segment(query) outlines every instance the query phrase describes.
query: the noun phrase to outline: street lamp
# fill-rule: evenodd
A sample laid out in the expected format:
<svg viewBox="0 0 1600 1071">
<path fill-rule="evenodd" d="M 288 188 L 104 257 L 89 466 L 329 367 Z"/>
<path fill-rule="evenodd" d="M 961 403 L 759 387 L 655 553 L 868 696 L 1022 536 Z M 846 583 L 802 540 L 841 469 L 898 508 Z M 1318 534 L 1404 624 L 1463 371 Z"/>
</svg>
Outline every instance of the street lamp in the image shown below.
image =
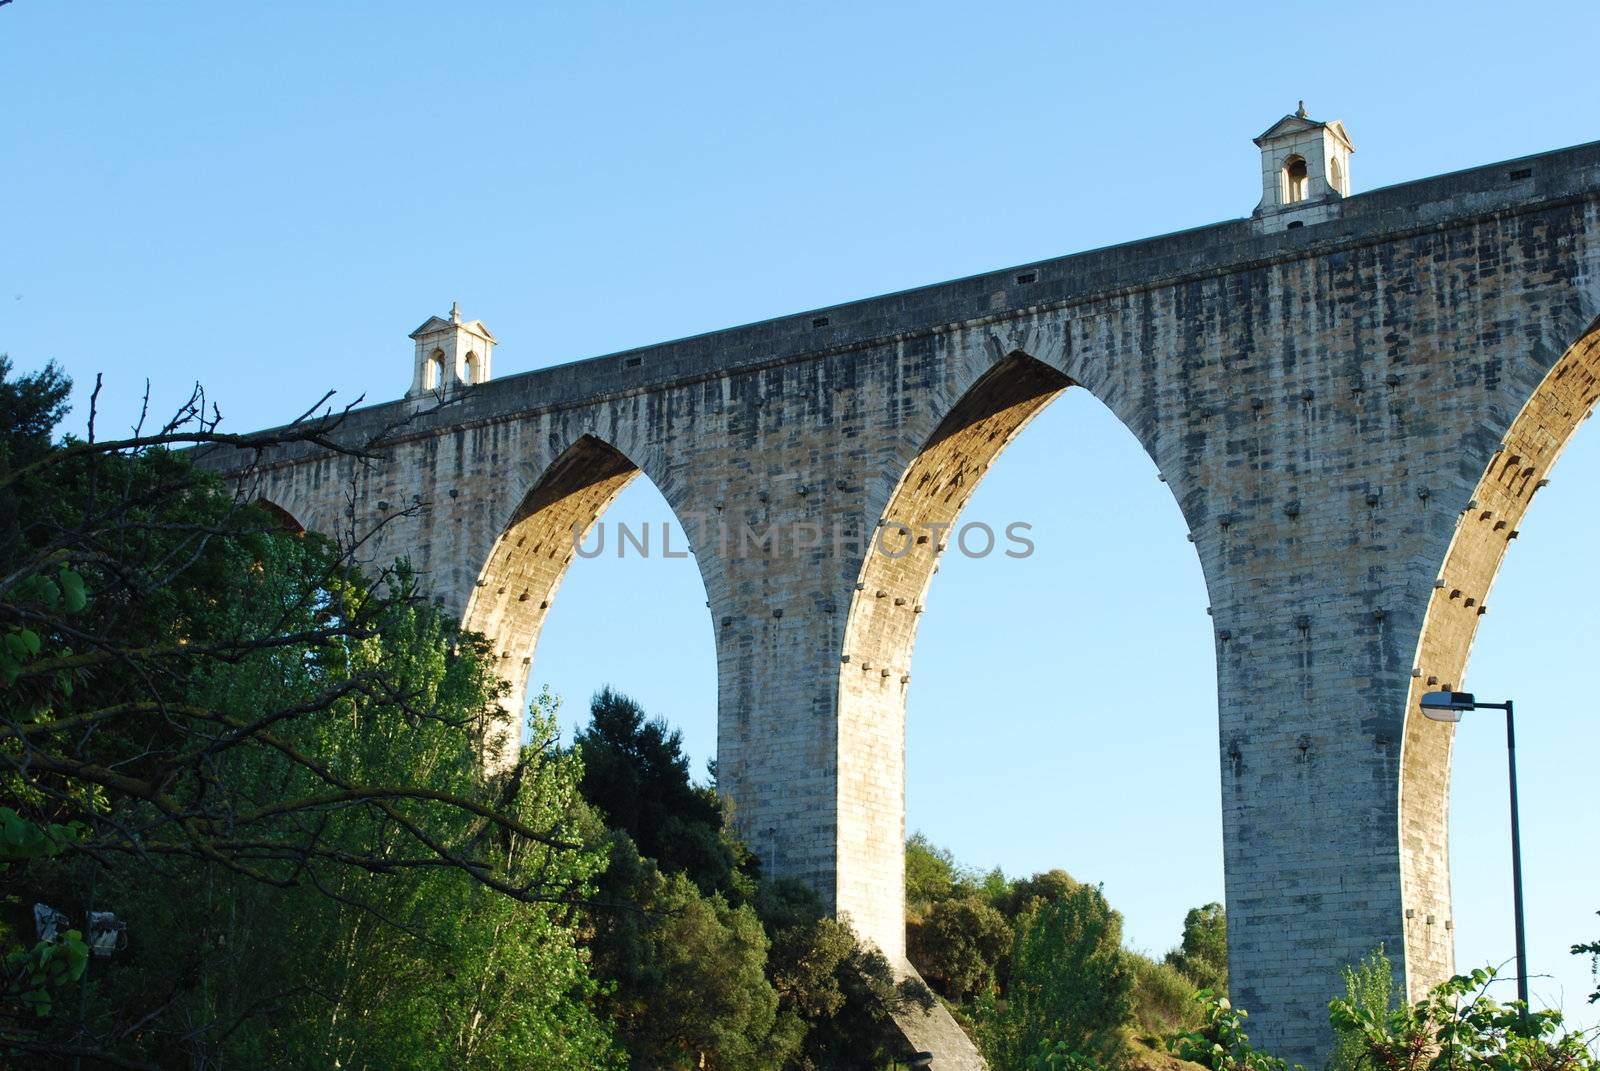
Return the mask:
<svg viewBox="0 0 1600 1071">
<path fill-rule="evenodd" d="M 1479 709 L 1505 710 L 1508 760 L 1512 863 L 1518 998 L 1523 1008 L 1523 1018 L 1526 1023 L 1529 1008 L 1527 959 L 1526 954 L 1515 745 L 1513 701 L 1496 703 L 1476 701 L 1472 693 L 1456 692 L 1428 692 L 1421 697 L 1421 705 L 1424 715 L 1431 720 L 1446 723 L 1459 723 L 1464 712 Z"/>
</svg>

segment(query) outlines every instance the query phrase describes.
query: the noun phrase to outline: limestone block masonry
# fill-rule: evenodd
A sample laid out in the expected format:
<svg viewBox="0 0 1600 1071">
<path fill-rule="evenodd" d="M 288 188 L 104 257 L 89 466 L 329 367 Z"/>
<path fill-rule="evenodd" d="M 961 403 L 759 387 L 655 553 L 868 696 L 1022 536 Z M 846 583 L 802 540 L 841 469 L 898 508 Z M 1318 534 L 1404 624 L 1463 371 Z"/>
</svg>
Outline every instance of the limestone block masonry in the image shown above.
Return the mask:
<svg viewBox="0 0 1600 1071">
<path fill-rule="evenodd" d="M 1600 389 L 1600 142 L 1351 196 L 1336 196 L 1326 174 L 1314 213 L 1276 212 L 509 377 L 469 383 L 466 363 L 446 369 L 451 404 L 433 413 L 420 362 L 411 397 L 355 412 L 339 433 L 354 441 L 394 424 L 375 466 L 307 447 L 283 450 L 250 473 L 244 493 L 269 500 L 313 530 L 363 529 L 414 503 L 365 550 L 376 561 L 408 556 L 438 600 L 489 636 L 519 697 L 541 624 L 572 555 L 572 526 L 588 526 L 639 471 L 655 483 L 692 534 L 708 518 L 783 532 L 815 524 L 822 545 L 768 556 L 705 536 L 695 543 L 717 649 L 720 784 L 733 801 L 739 827 L 772 873 L 804 879 L 895 961 L 903 963 L 904 717 L 914 642 L 941 539 L 894 559 L 860 548 L 884 519 L 916 525 L 954 519 L 989 463 L 1063 389 L 1087 390 L 1134 432 L 1177 498 L 1205 574 L 1215 635 L 1219 701 L 1217 746 L 1234 994 L 1266 1048 L 1318 1067 L 1328 1042 L 1325 1007 L 1342 966 L 1383 942 L 1413 995 L 1453 970 L 1446 826 L 1451 728 L 1419 717 L 1419 691 L 1459 684 L 1490 585 L 1527 506 Z M 428 329 L 466 344 L 482 329 L 453 317 Z M 214 452 L 205 463 L 236 472 L 240 459 Z"/>
</svg>

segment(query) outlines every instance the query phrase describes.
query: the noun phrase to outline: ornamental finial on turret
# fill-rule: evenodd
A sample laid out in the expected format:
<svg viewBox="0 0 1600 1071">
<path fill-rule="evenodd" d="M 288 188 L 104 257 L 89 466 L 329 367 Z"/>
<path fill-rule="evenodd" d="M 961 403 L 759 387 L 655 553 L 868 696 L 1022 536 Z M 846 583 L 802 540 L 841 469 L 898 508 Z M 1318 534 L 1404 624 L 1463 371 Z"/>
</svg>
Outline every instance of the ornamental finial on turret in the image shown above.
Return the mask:
<svg viewBox="0 0 1600 1071">
<path fill-rule="evenodd" d="M 1305 119 L 1309 117 L 1303 100 L 1298 101 L 1298 108 L 1295 114 L 1297 118 Z"/>
<path fill-rule="evenodd" d="M 460 324 L 461 320 L 458 302 L 453 301 L 451 311 L 451 322 L 454 324 Z"/>
</svg>

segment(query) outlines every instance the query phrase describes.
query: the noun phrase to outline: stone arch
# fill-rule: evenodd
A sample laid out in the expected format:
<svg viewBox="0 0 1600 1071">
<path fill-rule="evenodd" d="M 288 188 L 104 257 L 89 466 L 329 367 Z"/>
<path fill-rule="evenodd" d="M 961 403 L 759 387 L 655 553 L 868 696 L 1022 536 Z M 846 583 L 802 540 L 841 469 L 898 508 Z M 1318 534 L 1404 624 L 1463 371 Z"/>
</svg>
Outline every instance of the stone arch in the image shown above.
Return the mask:
<svg viewBox="0 0 1600 1071">
<path fill-rule="evenodd" d="M 242 507 L 255 507 L 261 509 L 269 519 L 284 531 L 299 534 L 314 532 L 330 537 L 336 536 L 337 525 L 328 515 L 330 511 L 295 478 L 291 470 L 273 469 L 246 471 L 234 484 L 232 490 L 235 503 Z"/>
<path fill-rule="evenodd" d="M 866 548 L 845 625 L 838 686 L 839 737 L 838 764 L 839 821 L 837 909 L 896 964 L 904 959 L 904 729 L 912 652 L 922 604 L 948 537 L 985 471 L 1034 416 L 1073 383 L 1064 373 L 1018 350 L 994 364 L 953 405 L 907 465 Z"/>
<path fill-rule="evenodd" d="M 1288 204 L 1302 202 L 1309 197 L 1309 174 L 1307 161 L 1304 157 L 1297 154 L 1287 158 L 1282 167 L 1283 203 Z"/>
<path fill-rule="evenodd" d="M 577 543 L 586 538 L 608 506 L 642 470 L 617 448 L 594 435 L 585 433 L 558 455 L 514 509 L 489 552 L 468 601 L 462 623 L 467 630 L 480 633 L 490 640 L 498 671 L 511 687 L 502 704 L 506 712 L 509 732 L 487 746 L 490 763 L 511 761 L 516 753 L 528 675 L 538 638 L 554 596 L 574 557 Z"/>
<path fill-rule="evenodd" d="M 1453 974 L 1453 934 L 1449 926 L 1451 898 L 1447 835 L 1454 726 L 1423 718 L 1418 705 L 1422 692 L 1460 687 L 1489 591 L 1531 502 L 1577 428 L 1593 411 L 1600 396 L 1600 320 L 1596 320 L 1578 341 L 1565 350 L 1512 421 L 1460 513 L 1425 612 L 1407 699 L 1401 757 L 1400 811 L 1401 879 L 1405 906 L 1405 963 L 1410 998 L 1419 1000 L 1428 987 Z"/>
<path fill-rule="evenodd" d="M 285 532 L 290 534 L 304 535 L 308 527 L 288 509 L 264 496 L 257 495 L 250 503 L 261 511 Z"/>
</svg>

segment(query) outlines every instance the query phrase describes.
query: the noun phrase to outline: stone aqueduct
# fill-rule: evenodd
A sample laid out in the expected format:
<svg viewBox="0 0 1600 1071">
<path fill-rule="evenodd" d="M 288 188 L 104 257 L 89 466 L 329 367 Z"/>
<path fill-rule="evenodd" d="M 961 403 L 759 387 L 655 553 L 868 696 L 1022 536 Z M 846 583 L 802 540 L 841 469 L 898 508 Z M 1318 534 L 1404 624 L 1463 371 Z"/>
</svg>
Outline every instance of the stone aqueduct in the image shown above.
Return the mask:
<svg viewBox="0 0 1600 1071">
<path fill-rule="evenodd" d="M 366 528 L 412 504 L 367 550 L 379 560 L 408 556 L 436 597 L 492 641 L 519 699 L 547 609 L 573 556 L 572 527 L 586 528 L 643 471 L 693 532 L 697 518 L 750 526 L 845 525 L 845 554 L 824 544 L 800 554 L 739 554 L 708 539 L 695 547 L 717 648 L 719 777 L 746 836 L 774 872 L 804 879 L 894 959 L 903 959 L 904 715 L 917 624 L 940 548 L 937 538 L 896 559 L 849 546 L 885 518 L 916 524 L 952 521 L 1003 448 L 1062 390 L 1085 389 L 1113 411 L 1153 458 L 1185 517 L 1209 587 L 1220 700 L 1218 748 L 1234 992 L 1269 1048 L 1306 1059 L 1319 1048 L 1338 968 L 1384 942 L 1415 993 L 1453 969 L 1446 826 L 1452 731 L 1417 714 L 1418 693 L 1461 681 L 1484 599 L 1529 503 L 1600 388 L 1600 142 L 1348 197 L 1348 137 L 1293 116 L 1262 136 L 1264 201 L 1253 217 L 491 381 L 484 326 L 436 317 L 417 332 L 417 378 L 407 399 L 354 412 L 340 431 L 355 440 L 395 424 L 377 466 L 308 447 L 289 448 L 252 473 L 250 490 L 315 530 Z M 1078 459 L 1063 459 L 1056 494 L 1069 489 Z"/>
</svg>

